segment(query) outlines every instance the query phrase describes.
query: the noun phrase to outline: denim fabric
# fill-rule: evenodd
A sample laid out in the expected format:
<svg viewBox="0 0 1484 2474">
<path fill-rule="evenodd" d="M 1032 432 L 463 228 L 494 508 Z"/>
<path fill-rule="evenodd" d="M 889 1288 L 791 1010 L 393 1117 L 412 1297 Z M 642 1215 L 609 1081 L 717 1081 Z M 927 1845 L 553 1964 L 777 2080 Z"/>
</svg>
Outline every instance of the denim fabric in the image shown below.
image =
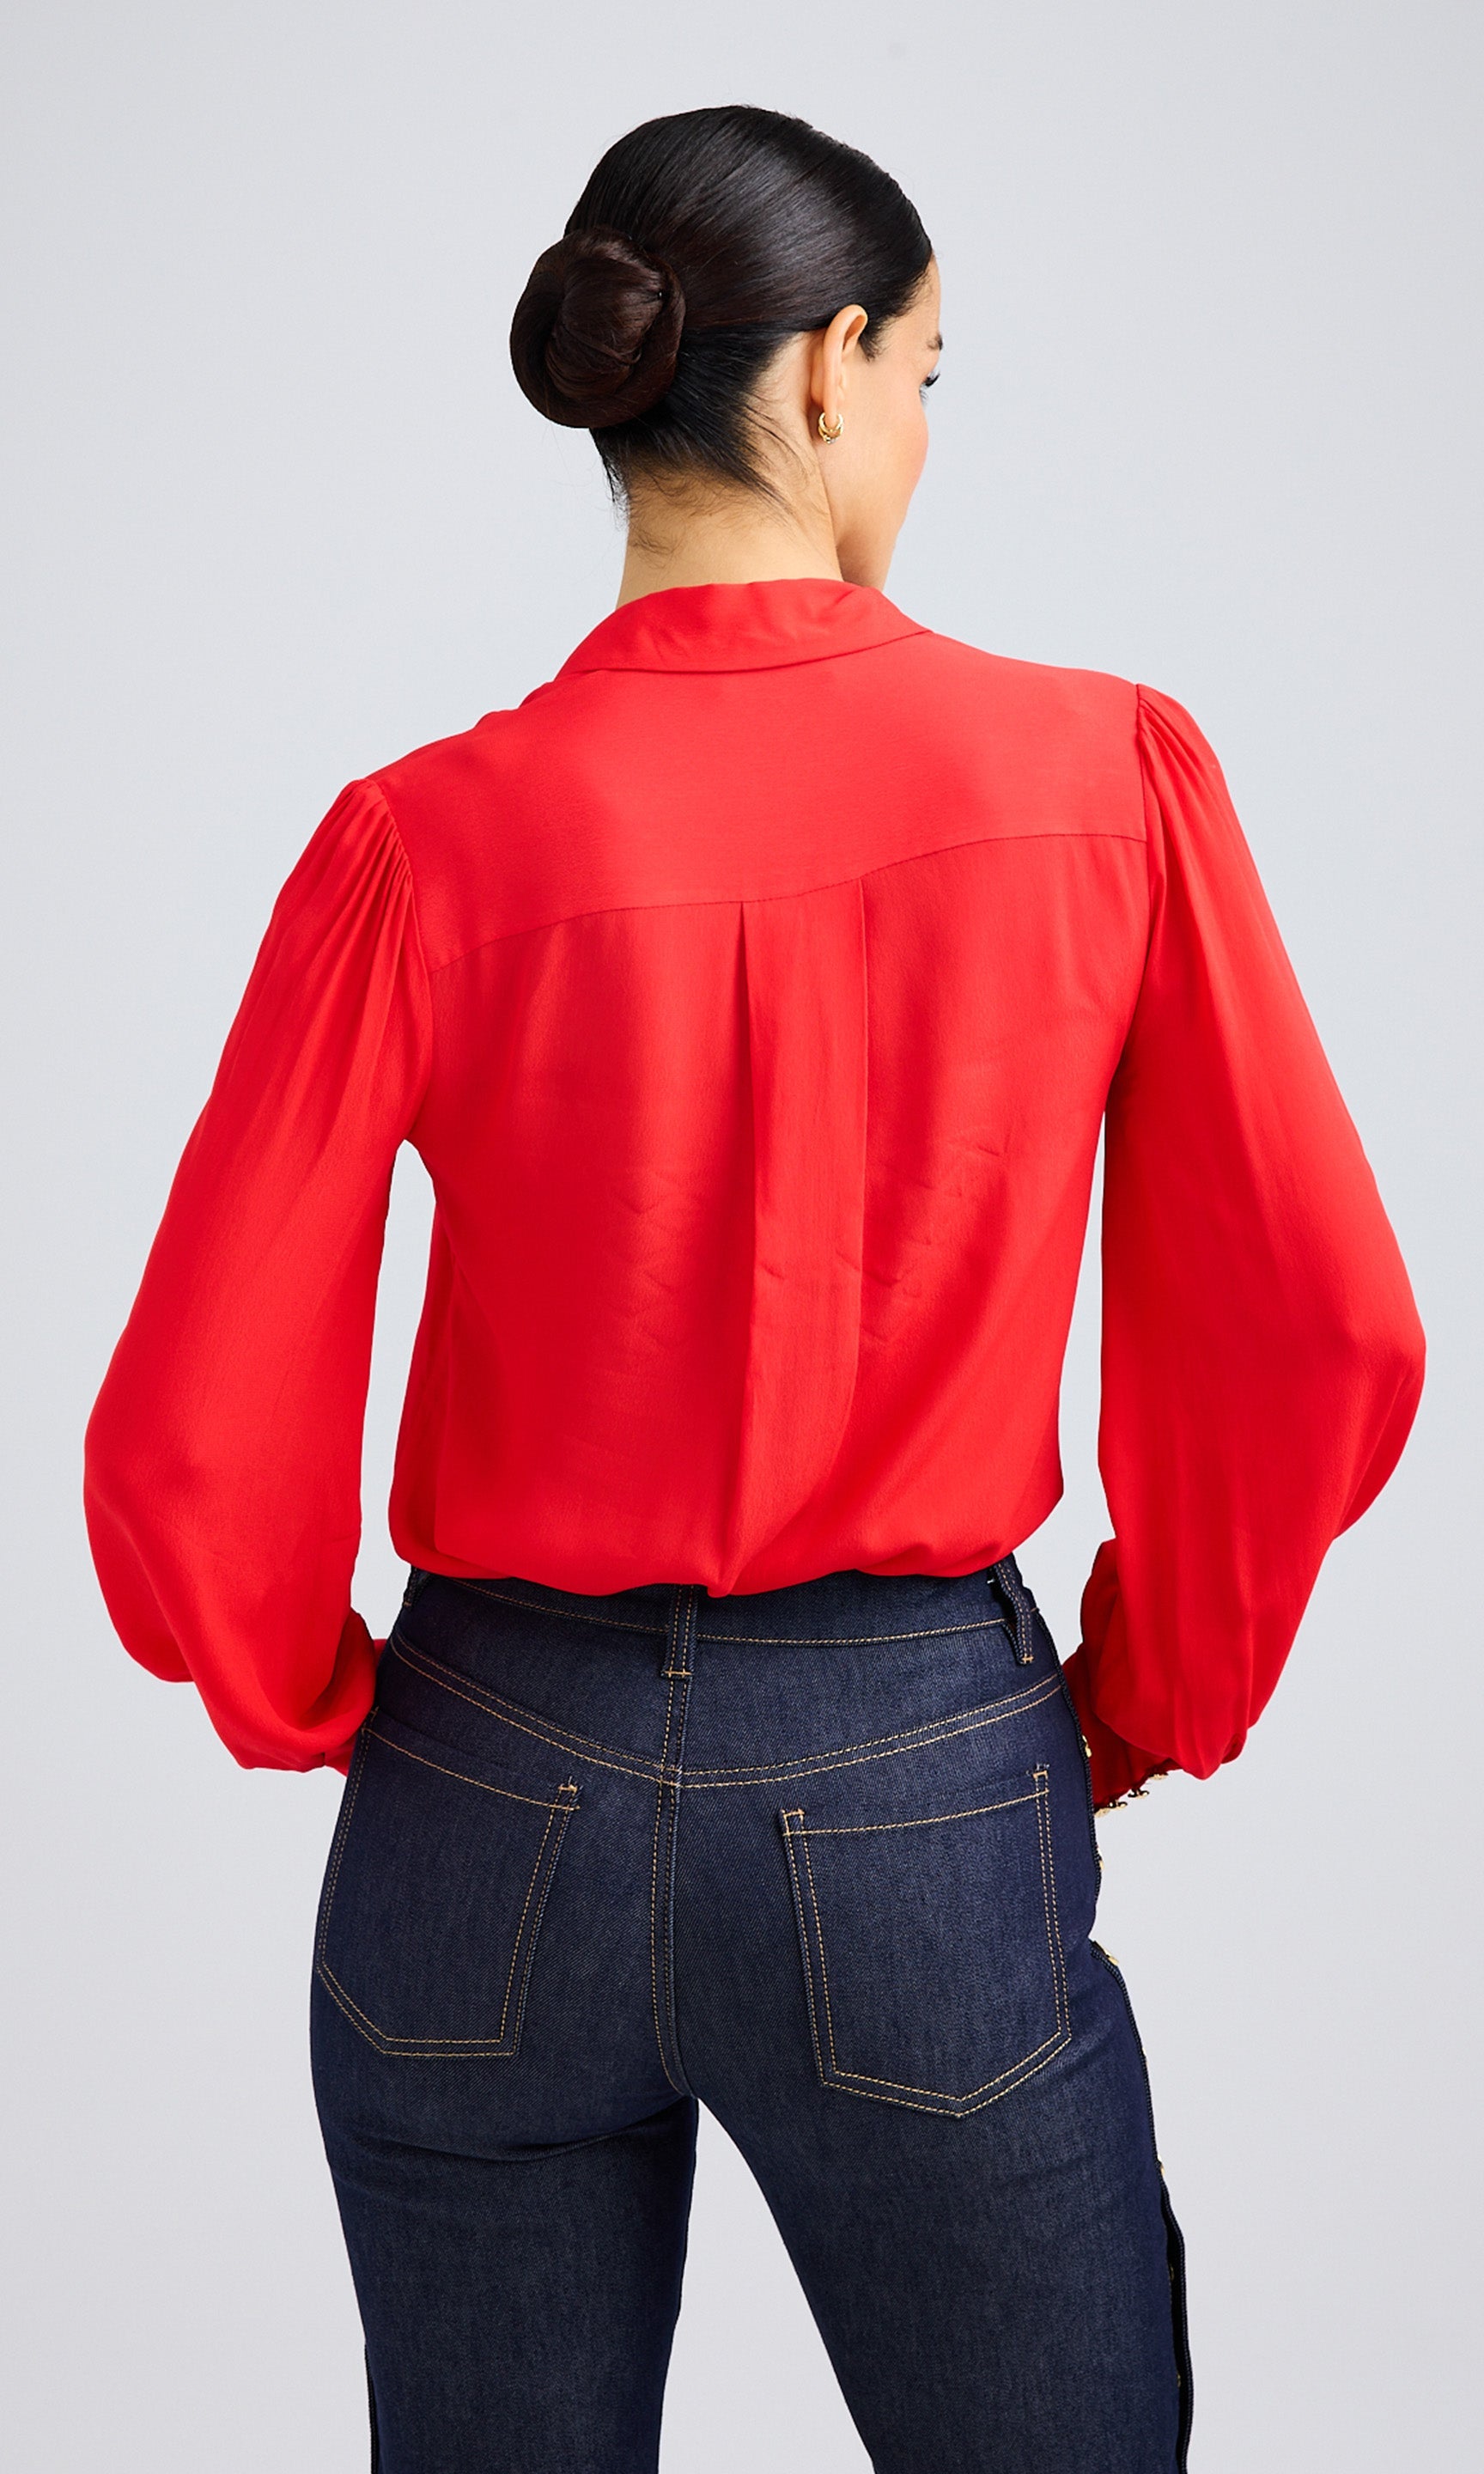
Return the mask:
<svg viewBox="0 0 1484 2474">
<path fill-rule="evenodd" d="M 465 1583 L 414 1573 L 350 1768 L 320 1906 L 311 2021 L 316 2094 L 365 2328 L 379 2464 L 386 2474 L 630 2474 L 656 2467 L 664 2380 L 680 2296 L 699 2099 L 727 2126 L 767 2195 L 876 2474 L 1167 2474 L 1184 2465 L 1190 2399 L 1181 2245 L 1158 2164 L 1144 2061 L 1121 1977 L 1090 1937 L 1099 1871 L 1085 1757 L 1051 1637 L 1013 1561 L 959 1578 L 836 1573 L 771 1592 L 715 1600 L 689 1584 L 583 1597 L 516 1578 Z"/>
</svg>

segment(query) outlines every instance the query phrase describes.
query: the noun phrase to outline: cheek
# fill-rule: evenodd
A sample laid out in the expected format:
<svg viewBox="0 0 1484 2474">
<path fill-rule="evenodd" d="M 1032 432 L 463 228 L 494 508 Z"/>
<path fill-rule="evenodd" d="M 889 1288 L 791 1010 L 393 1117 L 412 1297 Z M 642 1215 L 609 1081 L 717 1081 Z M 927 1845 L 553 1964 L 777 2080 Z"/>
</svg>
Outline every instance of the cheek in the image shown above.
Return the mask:
<svg viewBox="0 0 1484 2474">
<path fill-rule="evenodd" d="M 914 395 L 911 411 L 902 424 L 898 467 L 903 485 L 909 494 L 916 487 L 924 466 L 928 449 L 929 434 L 926 411 L 920 398 Z"/>
<path fill-rule="evenodd" d="M 929 445 L 929 425 L 925 408 L 920 400 L 915 426 L 915 460 L 913 466 L 913 482 L 920 478 L 927 456 Z"/>
</svg>

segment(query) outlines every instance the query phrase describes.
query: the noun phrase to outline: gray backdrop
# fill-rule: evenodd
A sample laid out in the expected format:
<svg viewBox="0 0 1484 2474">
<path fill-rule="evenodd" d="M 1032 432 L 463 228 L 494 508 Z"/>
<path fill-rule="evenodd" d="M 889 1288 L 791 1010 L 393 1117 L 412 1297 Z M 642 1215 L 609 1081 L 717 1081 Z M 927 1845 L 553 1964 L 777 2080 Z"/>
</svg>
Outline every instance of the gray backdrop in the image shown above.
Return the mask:
<svg viewBox="0 0 1484 2474">
<path fill-rule="evenodd" d="M 346 2474 L 367 2462 L 358 2330 L 310 2099 L 304 2034 L 311 1915 L 339 1781 L 238 1771 L 189 1692 L 152 1682 L 114 1642 L 89 1573 L 79 1513 L 80 1432 L 280 880 L 342 782 L 527 691 L 612 604 L 621 549 L 589 443 L 541 424 L 514 387 L 503 342 L 516 294 L 605 145 L 653 112 L 738 98 L 799 111 L 879 156 L 912 193 L 940 250 L 947 341 L 930 462 L 889 587 L 913 616 L 996 650 L 1134 674 L 1178 695 L 1212 738 L 1412 1268 L 1433 1355 L 1422 1419 L 1397 1480 L 1328 1561 L 1281 1690 L 1239 1763 L 1205 1785 L 1175 1779 L 1106 1823 L 1103 1932 L 1130 1977 L 1151 2059 L 1163 2159 L 1189 2242 L 1201 2474 L 1462 2464 L 1476 2430 L 1475 1834 L 1478 1710 L 1478 515 L 1477 14 L 1461 5 L 1259 0 L 821 7 L 505 10 L 466 0 L 12 2 L 3 178 L 12 193 L 9 716 L 7 1243 L 13 1245 L 7 1716 L 13 2064 L 4 2159 L 15 2183 L 3 2392 L 16 2474 Z M 665 2474 L 846 2474 L 866 2464 L 763 2207 L 720 2134 L 708 2127 L 667 2421 Z M 371 1415 L 361 1607 L 384 1632 L 399 1584 L 382 1516 L 427 1212 L 417 1171 L 399 1179 Z M 1066 1499 L 1022 1558 L 1065 1649 L 1103 1516 L 1093 1467 L 1096 1297 L 1085 1288 L 1065 1390 Z"/>
</svg>

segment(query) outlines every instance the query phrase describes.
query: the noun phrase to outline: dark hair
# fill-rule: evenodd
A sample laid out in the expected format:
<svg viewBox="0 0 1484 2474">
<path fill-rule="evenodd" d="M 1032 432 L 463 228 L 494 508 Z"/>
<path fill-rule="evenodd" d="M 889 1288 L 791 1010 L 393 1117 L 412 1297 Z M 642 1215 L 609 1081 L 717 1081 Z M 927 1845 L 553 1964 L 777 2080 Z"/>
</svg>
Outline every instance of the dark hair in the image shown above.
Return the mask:
<svg viewBox="0 0 1484 2474">
<path fill-rule="evenodd" d="M 759 373 L 788 337 L 826 327 L 843 305 L 859 301 L 870 316 L 861 340 L 868 356 L 918 289 L 933 252 L 920 217 L 897 182 L 866 156 L 792 116 L 735 105 L 662 116 L 634 129 L 602 157 L 567 221 L 563 238 L 539 256 L 510 329 L 512 360 L 523 393 L 549 420 L 591 430 L 615 499 L 622 501 L 635 473 L 715 474 L 773 495 L 758 457 L 751 405 Z"/>
</svg>

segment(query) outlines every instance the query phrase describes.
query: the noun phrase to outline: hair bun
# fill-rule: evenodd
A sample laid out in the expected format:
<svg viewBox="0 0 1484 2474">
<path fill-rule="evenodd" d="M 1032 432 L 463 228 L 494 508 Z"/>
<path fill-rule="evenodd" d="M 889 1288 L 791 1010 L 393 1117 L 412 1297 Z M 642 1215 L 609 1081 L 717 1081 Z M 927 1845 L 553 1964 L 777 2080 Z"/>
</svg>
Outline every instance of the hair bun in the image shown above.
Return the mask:
<svg viewBox="0 0 1484 2474">
<path fill-rule="evenodd" d="M 684 314 L 684 295 L 673 269 L 609 226 L 591 226 L 569 233 L 539 256 L 512 322 L 510 348 L 515 376 L 528 399 L 545 417 L 563 425 L 601 429 L 634 419 L 656 405 L 672 384 Z"/>
</svg>

